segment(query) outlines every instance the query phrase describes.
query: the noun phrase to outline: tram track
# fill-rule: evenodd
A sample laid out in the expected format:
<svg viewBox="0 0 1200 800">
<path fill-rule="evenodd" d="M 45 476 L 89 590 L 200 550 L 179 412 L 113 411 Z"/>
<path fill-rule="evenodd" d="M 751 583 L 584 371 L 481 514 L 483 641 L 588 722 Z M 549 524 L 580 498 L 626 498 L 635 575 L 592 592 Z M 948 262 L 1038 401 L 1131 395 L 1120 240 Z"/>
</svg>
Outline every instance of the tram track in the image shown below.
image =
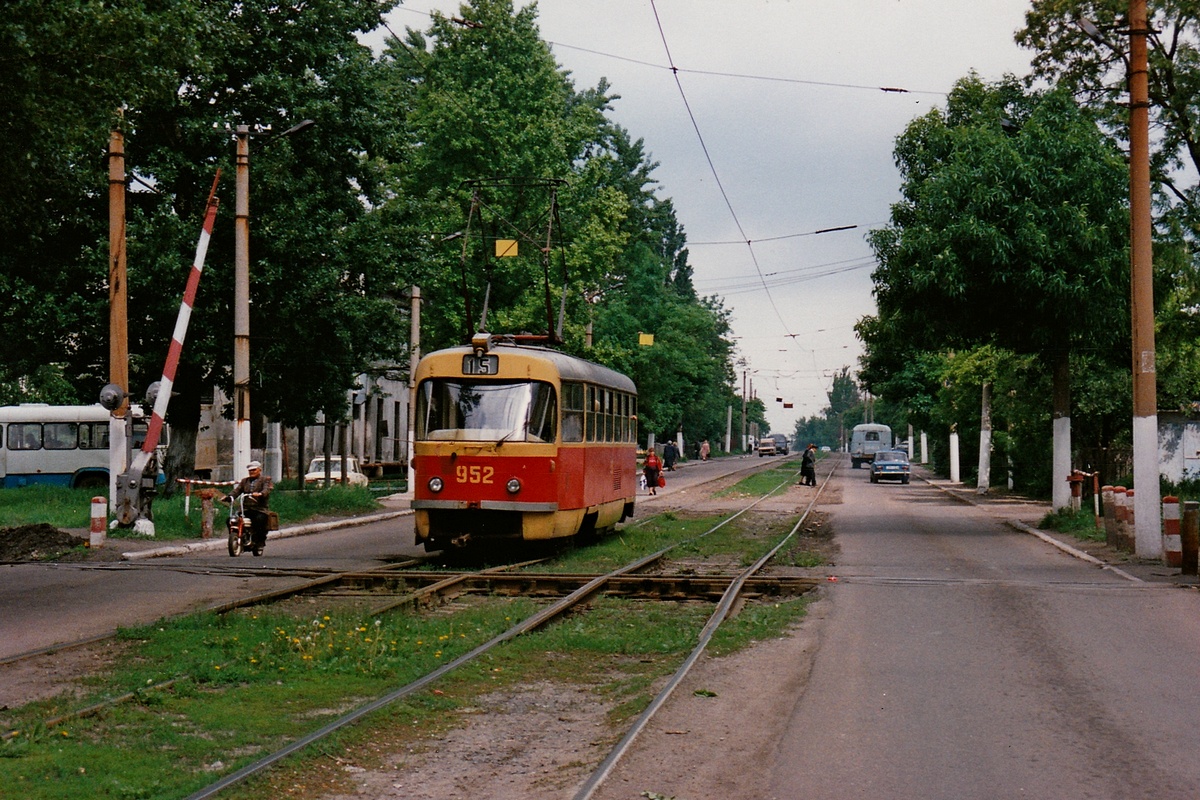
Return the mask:
<svg viewBox="0 0 1200 800">
<path fill-rule="evenodd" d="M 439 571 L 414 569 L 427 558 L 403 561 L 375 569 L 346 571 L 311 569 L 284 570 L 265 568 L 244 569 L 181 567 L 198 573 L 246 575 L 250 573 L 301 579 L 295 584 L 209 607 L 209 612 L 226 613 L 241 608 L 280 602 L 292 597 L 321 595 L 359 599 L 381 599 L 369 612 L 372 616 L 405 607 L 420 609 L 466 593 L 500 596 L 523 596 L 551 600 L 549 605 L 452 662 L 408 684 L 363 705 L 318 730 L 212 784 L 189 798 L 211 797 L 380 708 L 423 689 L 450 672 L 515 637 L 538 629 L 600 594 L 639 599 L 666 600 L 686 599 L 717 603 L 717 609 L 701 637 L 700 644 L 671 684 L 677 684 L 736 603 L 754 597 L 794 595 L 809 591 L 822 581 L 809 578 L 785 578 L 754 576 L 805 522 L 820 493 L 816 494 L 791 532 L 753 567 L 737 575 L 643 574 L 677 547 L 708 535 L 750 510 L 795 479 L 792 475 L 769 493 L 746 504 L 703 533 L 602 575 L 549 573 L 530 571 L 541 559 L 479 570 Z M 89 715 L 112 703 L 137 701 L 139 691 L 76 712 Z M 106 637 L 95 637 L 23 655 L 36 655 L 100 641 Z M 730 472 L 695 484 L 690 490 L 730 481 Z M 735 477 L 773 465 L 752 464 L 731 474 Z M 686 505 L 653 508 L 653 517 Z M 160 688 L 166 688 L 184 678 L 174 678 Z M 0 663 L 10 663 L 22 656 L 17 656 Z"/>
<path fill-rule="evenodd" d="M 235 563 L 221 566 L 211 564 L 177 563 L 161 559 L 150 561 L 135 560 L 106 563 L 52 562 L 41 565 L 48 569 L 72 571 L 132 571 L 171 572 L 190 575 L 256 578 L 299 578 L 301 583 L 266 592 L 257 593 L 207 607 L 198 611 L 223 613 L 239 608 L 282 600 L 300 594 L 311 594 L 323 586 L 336 587 L 344 574 L 348 576 L 365 572 L 386 574 L 395 570 L 434 562 L 436 557 L 425 556 L 393 562 L 373 570 L 345 570 L 315 567 L 279 567 L 260 565 L 245 567 Z M 0 667 L 9 666 L 50 654 L 65 652 L 111 640 L 118 634 L 114 631 L 57 643 L 31 650 L 0 657 Z M 699 481 L 689 487 L 690 491 L 707 489 L 715 484 L 735 482 L 740 476 L 773 467 L 780 462 L 761 463 L 756 460 L 741 468 Z M 656 497 L 658 501 L 649 514 L 624 526 L 625 529 L 634 529 L 664 513 L 687 508 L 687 503 L 671 502 L 674 492 Z M 408 603 L 410 598 L 401 598 L 393 603 L 379 607 L 376 614 Z M 494 569 L 515 568 L 516 565 L 502 565 Z"/>
<path fill-rule="evenodd" d="M 699 535 L 638 559 L 608 573 L 591 578 L 574 590 L 467 653 L 418 679 L 387 694 L 364 704 L 324 726 L 253 762 L 188 796 L 187 800 L 205 800 L 264 771 L 273 765 L 373 713 L 428 686 L 451 672 L 520 635 L 534 631 L 565 614 L 602 590 L 608 584 L 660 562 L 671 550 L 710 535 L 750 510 L 794 480 L 791 476 L 768 493 L 748 503 Z M 748 568 L 730 580 L 713 614 L 703 629 L 696 647 L 615 748 L 584 784 L 575 798 L 583 800 L 592 796 L 650 720 L 692 668 L 721 624 L 728 616 L 746 585 L 791 539 L 805 522 L 837 466 L 826 477 L 796 524 L 771 550 Z M 811 590 L 816 582 L 810 582 L 805 585 Z"/>
</svg>

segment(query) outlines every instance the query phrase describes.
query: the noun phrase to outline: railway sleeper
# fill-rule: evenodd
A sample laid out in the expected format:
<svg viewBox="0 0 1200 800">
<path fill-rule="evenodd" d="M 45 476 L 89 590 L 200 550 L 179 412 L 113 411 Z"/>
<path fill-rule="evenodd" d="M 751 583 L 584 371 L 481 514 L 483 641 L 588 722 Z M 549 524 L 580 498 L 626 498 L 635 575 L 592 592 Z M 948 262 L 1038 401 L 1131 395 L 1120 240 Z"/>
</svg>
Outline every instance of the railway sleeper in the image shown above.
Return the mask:
<svg viewBox="0 0 1200 800">
<path fill-rule="evenodd" d="M 381 576 L 362 574 L 353 576 L 356 590 L 381 594 L 393 593 L 403 595 L 394 605 L 428 606 L 433 603 L 433 596 L 446 592 L 494 594 L 504 596 L 559 597 L 567 595 L 594 579 L 595 575 L 517 574 L 487 574 L 470 573 L 456 574 L 418 572 Z M 698 599 L 715 602 L 725 592 L 733 578 L 726 576 L 625 575 L 609 578 L 603 590 L 605 595 L 649 599 L 674 600 Z M 795 596 L 809 591 L 821 582 L 817 579 L 804 577 L 755 577 L 746 581 L 742 592 L 749 598 Z"/>
</svg>

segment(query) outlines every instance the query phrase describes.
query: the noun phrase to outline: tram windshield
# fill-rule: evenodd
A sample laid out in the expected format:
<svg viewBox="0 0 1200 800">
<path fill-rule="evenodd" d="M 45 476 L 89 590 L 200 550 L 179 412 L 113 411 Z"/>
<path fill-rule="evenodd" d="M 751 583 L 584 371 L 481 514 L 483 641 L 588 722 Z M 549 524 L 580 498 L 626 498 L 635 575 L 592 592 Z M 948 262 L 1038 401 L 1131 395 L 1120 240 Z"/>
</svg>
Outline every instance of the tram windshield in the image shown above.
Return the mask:
<svg viewBox="0 0 1200 800">
<path fill-rule="evenodd" d="M 424 440 L 446 440 L 508 442 L 555 442 L 557 433 L 557 406 L 554 388 L 551 384 L 542 382 L 505 382 L 452 379 L 430 379 L 422 382 L 417 393 L 417 438 Z"/>
</svg>

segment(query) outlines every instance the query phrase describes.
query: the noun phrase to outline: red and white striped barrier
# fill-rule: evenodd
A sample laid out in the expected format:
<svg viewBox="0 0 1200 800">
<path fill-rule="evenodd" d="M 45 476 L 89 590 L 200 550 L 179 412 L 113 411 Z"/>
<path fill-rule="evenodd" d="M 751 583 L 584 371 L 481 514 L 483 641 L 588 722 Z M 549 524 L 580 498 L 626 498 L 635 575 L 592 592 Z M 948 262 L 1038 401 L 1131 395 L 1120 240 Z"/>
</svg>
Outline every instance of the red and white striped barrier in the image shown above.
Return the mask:
<svg viewBox="0 0 1200 800">
<path fill-rule="evenodd" d="M 1129 552 L 1136 552 L 1136 548 L 1135 489 L 1128 489 L 1126 492 L 1126 520 L 1127 524 L 1124 536 L 1123 547 Z"/>
<path fill-rule="evenodd" d="M 209 202 L 201 235 L 186 286 L 160 384 L 142 451 L 147 454 L 152 453 L 157 446 L 160 437 L 183 344 L 185 338 L 217 212 L 218 201 L 214 196 Z"/>
<path fill-rule="evenodd" d="M 1116 522 L 1116 544 L 1118 548 L 1126 548 L 1130 535 L 1130 507 L 1129 490 L 1123 486 L 1117 486 L 1112 489 Z"/>
<path fill-rule="evenodd" d="M 1163 532 L 1163 545 L 1165 562 L 1168 567 L 1182 567 L 1182 546 L 1180 520 L 1180 501 L 1178 497 L 1172 496 L 1164 496 L 1162 500 Z"/>
<path fill-rule="evenodd" d="M 177 483 L 183 484 L 185 492 L 184 512 L 185 518 L 190 516 L 190 501 L 193 487 L 206 487 L 233 486 L 237 484 L 237 481 L 215 481 L 200 479 L 192 479 L 176 478 Z M 206 499 L 211 500 L 211 495 L 206 498 L 203 493 L 203 488 L 201 488 L 202 495 L 202 499 Z"/>
<path fill-rule="evenodd" d="M 1117 544 L 1117 526 L 1116 505 L 1114 495 L 1114 486 L 1105 484 L 1101 489 L 1103 512 L 1103 518 L 1107 545 L 1115 548 Z"/>
<path fill-rule="evenodd" d="M 103 496 L 92 497 L 91 503 L 90 526 L 88 547 L 97 548 L 102 546 L 106 538 L 108 515 L 108 507 L 107 498 Z"/>
</svg>

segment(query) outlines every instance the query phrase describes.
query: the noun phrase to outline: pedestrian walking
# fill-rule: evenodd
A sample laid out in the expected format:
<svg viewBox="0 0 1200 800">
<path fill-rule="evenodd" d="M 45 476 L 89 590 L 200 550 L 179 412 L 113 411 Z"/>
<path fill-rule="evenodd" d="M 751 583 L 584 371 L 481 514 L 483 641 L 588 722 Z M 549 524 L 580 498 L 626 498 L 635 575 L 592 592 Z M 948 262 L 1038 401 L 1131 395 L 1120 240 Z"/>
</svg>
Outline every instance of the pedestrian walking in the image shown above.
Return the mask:
<svg viewBox="0 0 1200 800">
<path fill-rule="evenodd" d="M 668 471 L 674 471 L 676 462 L 678 458 L 678 449 L 673 441 L 667 441 L 663 449 L 663 454 L 662 458 L 664 467 Z"/>
<path fill-rule="evenodd" d="M 815 467 L 815 463 L 817 450 L 815 443 L 809 443 L 802 456 L 801 485 L 816 486 Z"/>
<path fill-rule="evenodd" d="M 656 495 L 662 473 L 662 462 L 652 447 L 647 454 L 643 469 L 643 473 L 646 479 L 647 486 L 651 495 Z"/>
<path fill-rule="evenodd" d="M 702 461 L 707 461 L 709 457 L 710 451 L 710 446 L 707 438 L 701 442 L 699 453 Z"/>
</svg>

